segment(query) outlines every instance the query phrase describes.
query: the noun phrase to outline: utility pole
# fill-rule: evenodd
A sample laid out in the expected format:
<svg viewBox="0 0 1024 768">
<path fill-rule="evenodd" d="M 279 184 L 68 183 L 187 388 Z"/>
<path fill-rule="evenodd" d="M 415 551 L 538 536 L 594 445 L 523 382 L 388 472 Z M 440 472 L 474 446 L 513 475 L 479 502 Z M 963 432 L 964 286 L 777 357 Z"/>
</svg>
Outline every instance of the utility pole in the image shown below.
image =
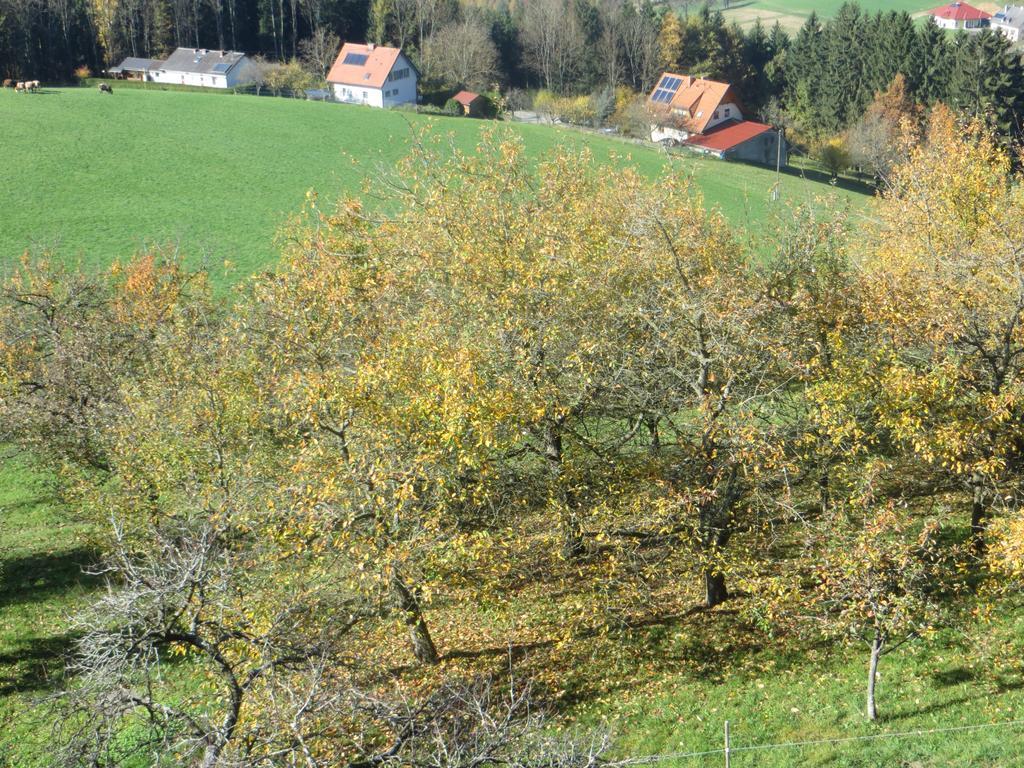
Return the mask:
<svg viewBox="0 0 1024 768">
<path fill-rule="evenodd" d="M 780 127 L 777 131 L 777 152 L 776 175 L 775 200 L 779 199 L 781 191 L 781 149 L 784 138 L 784 128 Z"/>
</svg>

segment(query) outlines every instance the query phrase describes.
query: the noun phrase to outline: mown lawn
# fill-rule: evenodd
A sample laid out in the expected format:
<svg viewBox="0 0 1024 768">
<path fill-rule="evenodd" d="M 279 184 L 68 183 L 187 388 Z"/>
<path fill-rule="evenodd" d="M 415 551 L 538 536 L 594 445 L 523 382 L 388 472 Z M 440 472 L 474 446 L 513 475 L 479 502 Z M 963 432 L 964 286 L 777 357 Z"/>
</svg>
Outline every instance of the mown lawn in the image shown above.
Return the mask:
<svg viewBox="0 0 1024 768">
<path fill-rule="evenodd" d="M 40 717 L 39 700 L 51 694 L 61 678 L 65 655 L 71 650 L 73 639 L 69 630 L 68 616 L 85 603 L 98 582 L 82 570 L 95 563 L 98 556 L 88 537 L 89 527 L 56 501 L 46 476 L 23 459 L 2 457 L 0 461 L 0 766 L 26 766 L 40 764 L 46 756 L 50 723 Z"/>
<path fill-rule="evenodd" d="M 738 632 L 734 618 L 724 614 L 650 632 L 622 659 L 596 661 L 591 674 L 617 681 L 595 700 L 579 706 L 575 713 L 589 723 L 605 722 L 617 736 L 616 754 L 633 757 L 721 750 L 724 721 L 730 720 L 733 768 L 897 768 L 969 768 L 1009 768 L 1020 765 L 1024 746 L 1024 621 L 1017 606 L 1003 605 L 992 624 L 969 625 L 965 631 L 944 631 L 883 658 L 878 688 L 880 721 L 872 725 L 864 716 L 864 690 L 867 674 L 867 655 L 862 647 L 764 639 Z M 665 768 L 708 768 L 725 764 L 723 754 L 664 760 Z M 768 745 L 822 740 L 837 742 L 761 749 Z"/>
<path fill-rule="evenodd" d="M 0 210 L 5 213 L 0 232 L 0 265 L 13 262 L 26 250 L 54 249 L 61 259 L 99 265 L 126 257 L 149 244 L 174 244 L 195 264 L 206 263 L 220 285 L 229 284 L 276 260 L 275 236 L 284 221 L 302 207 L 307 190 L 316 189 L 327 201 L 358 189 L 361 181 L 405 155 L 413 128 L 428 121 L 424 116 L 359 107 L 283 99 L 121 88 L 111 97 L 90 89 L 48 89 L 34 96 L 0 90 L 0 111 L 4 116 L 4 163 L 0 175 Z M 589 145 L 597 160 L 614 168 L 632 165 L 651 178 L 665 172 L 692 174 L 709 204 L 719 206 L 734 224 L 745 227 L 761 222 L 771 209 L 769 191 L 777 177 L 765 169 L 688 156 L 669 161 L 661 150 L 555 127 L 515 125 L 532 156 L 541 156 L 560 142 Z M 814 181 L 783 175 L 782 199 L 792 201 L 827 194 L 849 194 L 859 205 L 867 198 Z M 474 146 L 487 122 L 433 117 L 434 130 L 452 134 L 457 145 L 467 150 Z"/>
</svg>

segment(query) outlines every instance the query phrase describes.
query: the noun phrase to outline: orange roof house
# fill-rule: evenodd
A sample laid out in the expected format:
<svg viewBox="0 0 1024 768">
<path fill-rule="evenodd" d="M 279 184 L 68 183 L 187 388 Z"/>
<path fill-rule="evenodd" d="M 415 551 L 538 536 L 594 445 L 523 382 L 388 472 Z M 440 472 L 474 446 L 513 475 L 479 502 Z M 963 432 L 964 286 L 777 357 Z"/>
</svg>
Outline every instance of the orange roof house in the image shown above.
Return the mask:
<svg viewBox="0 0 1024 768">
<path fill-rule="evenodd" d="M 653 120 L 651 140 L 663 143 L 680 144 L 696 151 L 722 158 L 726 157 L 771 165 L 786 161 L 785 147 L 781 135 L 770 126 L 744 119 L 741 105 L 735 90 L 731 84 L 685 75 L 665 72 L 648 98 L 648 108 Z"/>
<path fill-rule="evenodd" d="M 713 124 L 741 114 L 738 98 L 731 84 L 665 72 L 647 101 L 652 110 L 689 133 L 702 133 Z M 729 108 L 729 114 L 724 113 Z"/>
<path fill-rule="evenodd" d="M 372 44 L 345 43 L 328 74 L 327 81 L 332 87 L 337 100 L 384 107 L 416 101 L 416 85 L 419 74 L 415 67 L 400 49 Z"/>
</svg>

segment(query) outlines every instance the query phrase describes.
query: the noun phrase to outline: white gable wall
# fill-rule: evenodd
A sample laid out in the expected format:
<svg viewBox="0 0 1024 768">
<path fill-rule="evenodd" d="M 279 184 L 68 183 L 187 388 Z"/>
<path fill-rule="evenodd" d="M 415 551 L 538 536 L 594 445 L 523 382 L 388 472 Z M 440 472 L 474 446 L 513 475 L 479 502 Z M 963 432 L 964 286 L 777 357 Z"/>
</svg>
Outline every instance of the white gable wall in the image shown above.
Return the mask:
<svg viewBox="0 0 1024 768">
<path fill-rule="evenodd" d="M 392 79 L 385 83 L 383 90 L 384 94 L 384 106 L 394 106 L 407 103 L 417 104 L 417 87 L 418 77 L 415 69 L 404 54 L 400 54 L 397 58 L 392 70 L 393 75 L 404 70 L 408 70 L 408 75 L 402 78 Z"/>
<path fill-rule="evenodd" d="M 721 104 L 712 116 L 705 129 L 705 130 L 724 122 L 734 120 L 742 120 L 744 119 L 738 106 L 734 103 Z"/>
</svg>

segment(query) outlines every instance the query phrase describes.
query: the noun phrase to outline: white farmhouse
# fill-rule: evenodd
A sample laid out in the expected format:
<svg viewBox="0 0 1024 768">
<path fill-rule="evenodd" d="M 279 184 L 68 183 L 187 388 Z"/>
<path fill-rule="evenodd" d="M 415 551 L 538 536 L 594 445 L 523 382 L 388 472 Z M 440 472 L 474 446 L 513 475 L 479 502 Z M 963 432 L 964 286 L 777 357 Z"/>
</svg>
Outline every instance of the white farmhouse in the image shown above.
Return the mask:
<svg viewBox="0 0 1024 768">
<path fill-rule="evenodd" d="M 417 85 L 419 73 L 410 60 L 397 48 L 369 44 L 346 43 L 342 48 L 327 77 L 327 82 L 332 86 L 335 98 L 340 101 L 379 107 L 388 107 L 417 102 Z"/>
<path fill-rule="evenodd" d="M 229 88 L 253 82 L 256 78 L 255 66 L 244 53 L 218 50 L 185 48 L 178 48 L 158 67 L 149 71 L 149 77 L 153 82 L 216 88 Z"/>
<path fill-rule="evenodd" d="M 959 29 L 976 31 L 988 27 L 991 14 L 974 7 L 964 2 L 955 1 L 929 11 L 928 15 L 932 16 L 939 27 L 945 29 Z"/>
<path fill-rule="evenodd" d="M 1002 10 L 994 14 L 990 20 L 991 28 L 998 31 L 1014 43 L 1020 42 L 1024 28 L 1024 6 L 1017 6 L 1005 5 Z"/>
</svg>

